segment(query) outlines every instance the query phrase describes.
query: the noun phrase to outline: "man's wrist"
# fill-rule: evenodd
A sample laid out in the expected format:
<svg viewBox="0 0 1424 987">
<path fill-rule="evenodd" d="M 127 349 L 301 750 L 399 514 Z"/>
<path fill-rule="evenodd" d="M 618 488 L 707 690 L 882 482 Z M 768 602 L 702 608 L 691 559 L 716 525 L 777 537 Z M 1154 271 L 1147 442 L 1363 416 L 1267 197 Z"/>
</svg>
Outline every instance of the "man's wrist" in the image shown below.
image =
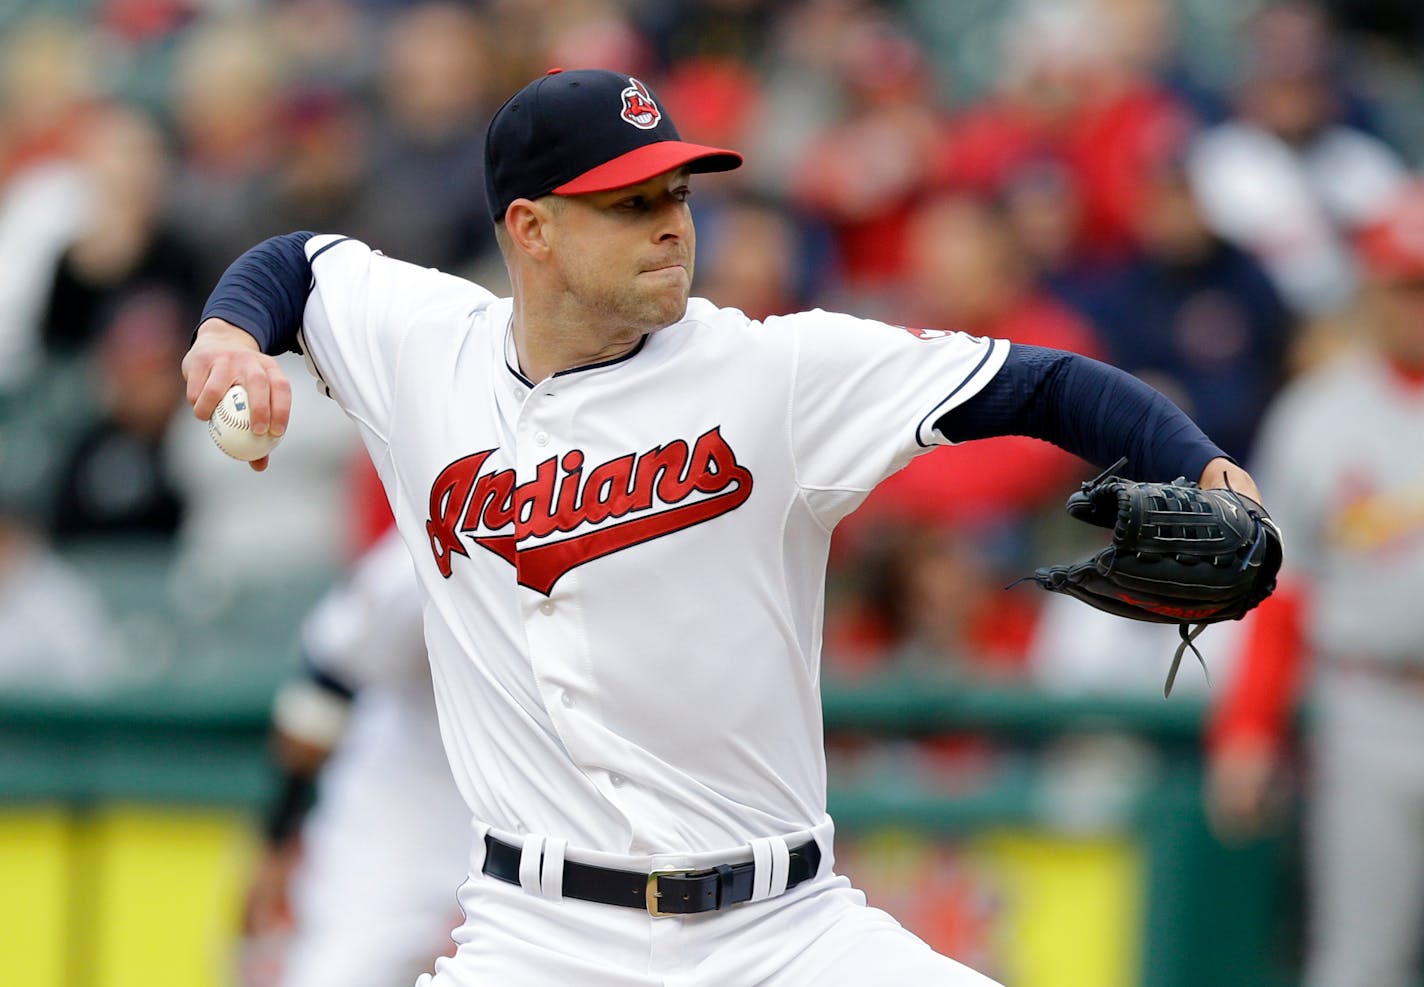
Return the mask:
<svg viewBox="0 0 1424 987">
<path fill-rule="evenodd" d="M 1204 489 L 1228 488 L 1251 499 L 1257 503 L 1261 504 L 1261 494 L 1250 474 L 1227 457 L 1217 457 L 1208 462 L 1199 479 L 1199 485 Z"/>
<path fill-rule="evenodd" d="M 194 334 L 194 343 L 229 343 L 244 346 L 260 353 L 261 346 L 258 340 L 252 332 L 232 322 L 220 315 L 209 315 L 200 322 Z"/>
</svg>

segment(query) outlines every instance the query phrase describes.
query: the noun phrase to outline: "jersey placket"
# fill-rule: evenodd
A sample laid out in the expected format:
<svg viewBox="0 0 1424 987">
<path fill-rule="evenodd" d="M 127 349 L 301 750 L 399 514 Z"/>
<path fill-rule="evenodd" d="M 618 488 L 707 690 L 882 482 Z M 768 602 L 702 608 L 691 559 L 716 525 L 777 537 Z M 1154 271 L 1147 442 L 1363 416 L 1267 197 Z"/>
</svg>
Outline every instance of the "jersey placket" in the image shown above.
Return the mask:
<svg viewBox="0 0 1424 987">
<path fill-rule="evenodd" d="M 575 482 L 566 468 L 584 454 L 576 439 L 572 413 L 578 402 L 573 392 L 591 383 L 572 375 L 547 381 L 533 388 L 519 406 L 514 422 L 516 485 L 532 484 L 538 492 L 519 506 L 515 519 L 519 538 L 516 560 L 521 608 L 532 671 L 548 715 L 571 758 L 622 817 L 631 832 L 634 827 L 621 794 L 630 781 L 618 768 L 618 743 L 605 726 L 601 701 L 593 676 L 580 591 L 582 576 L 578 568 L 562 574 L 546 594 L 532 585 L 541 582 L 537 573 L 529 571 L 526 551 L 552 538 L 568 537 L 562 530 L 549 535 L 539 529 L 538 522 L 558 513 L 558 506 L 575 492 L 563 489 L 563 482 Z M 554 477 L 547 485 L 537 483 L 542 469 Z"/>
</svg>

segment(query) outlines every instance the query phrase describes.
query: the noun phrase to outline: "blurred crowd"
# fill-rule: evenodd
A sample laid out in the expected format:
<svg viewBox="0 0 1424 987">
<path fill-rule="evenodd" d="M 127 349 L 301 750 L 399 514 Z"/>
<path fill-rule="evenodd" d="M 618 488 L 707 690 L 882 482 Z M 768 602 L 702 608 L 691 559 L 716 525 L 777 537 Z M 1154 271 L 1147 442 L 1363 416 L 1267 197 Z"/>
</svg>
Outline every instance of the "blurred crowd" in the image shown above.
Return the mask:
<svg viewBox="0 0 1424 987">
<path fill-rule="evenodd" d="M 310 388 L 295 356 L 296 424 L 262 478 L 224 461 L 186 410 L 176 367 L 207 292 L 235 255 L 267 235 L 299 229 L 350 233 L 388 254 L 505 287 L 482 195 L 482 129 L 505 95 L 550 67 L 619 66 L 648 81 L 690 140 L 743 149 L 748 168 L 699 183 L 693 200 L 700 234 L 695 292 L 758 316 L 813 306 L 1075 350 L 1125 367 L 1172 395 L 1230 454 L 1250 464 L 1259 420 L 1285 383 L 1359 342 L 1360 235 L 1389 216 L 1424 154 L 1417 113 L 1424 16 L 1406 3 L 1175 3 L 1170 0 L 1029 0 L 944 4 L 918 0 L 423 0 L 77 0 L 5 22 L 0 52 L 0 438 L 0 685 L 30 678 L 95 682 L 124 663 L 100 632 L 104 545 L 141 543 L 162 558 L 175 608 L 211 612 L 253 586 L 275 589 L 328 579 L 383 527 L 386 509 L 345 420 Z M 884 485 L 839 533 L 830 588 L 826 660 L 837 674 L 898 667 L 1079 688 L 1139 687 L 1141 672 L 1101 666 L 1141 634 L 1000 586 L 1015 575 L 1088 544 L 1057 517 L 1064 496 L 1087 466 L 1033 439 L 1001 439 L 928 454 Z M 35 621 L 39 588 L 93 621 Z"/>
</svg>

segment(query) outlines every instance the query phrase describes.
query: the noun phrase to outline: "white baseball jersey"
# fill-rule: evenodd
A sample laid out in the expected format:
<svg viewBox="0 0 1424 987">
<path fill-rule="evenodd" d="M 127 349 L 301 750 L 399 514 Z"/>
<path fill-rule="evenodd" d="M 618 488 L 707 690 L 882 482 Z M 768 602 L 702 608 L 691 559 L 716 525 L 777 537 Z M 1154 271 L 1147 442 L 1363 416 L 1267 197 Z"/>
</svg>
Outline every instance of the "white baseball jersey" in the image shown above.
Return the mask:
<svg viewBox="0 0 1424 987">
<path fill-rule="evenodd" d="M 922 332 L 820 311 L 758 321 L 694 298 L 682 320 L 649 336 L 622 358 L 529 381 L 518 370 L 511 334 L 512 303 L 458 278 L 384 258 L 357 241 L 322 235 L 306 243 L 314 277 L 301 340 L 321 380 L 360 427 L 428 596 L 426 630 L 442 732 L 456 781 L 476 818 L 505 832 L 553 835 L 576 847 L 621 854 L 720 850 L 824 823 L 826 794 L 819 687 L 824 571 L 831 530 L 881 479 L 938 442 L 932 422 L 990 381 L 1007 355 L 1008 343 L 954 333 Z"/>
</svg>

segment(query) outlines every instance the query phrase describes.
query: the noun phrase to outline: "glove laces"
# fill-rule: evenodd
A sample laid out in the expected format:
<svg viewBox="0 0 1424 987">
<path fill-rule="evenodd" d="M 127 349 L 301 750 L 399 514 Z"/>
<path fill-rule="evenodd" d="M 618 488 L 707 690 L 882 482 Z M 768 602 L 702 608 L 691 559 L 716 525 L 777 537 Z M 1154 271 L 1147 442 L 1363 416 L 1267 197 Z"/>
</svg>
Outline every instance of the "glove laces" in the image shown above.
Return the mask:
<svg viewBox="0 0 1424 987">
<path fill-rule="evenodd" d="M 1164 699 L 1170 697 L 1184 652 L 1189 648 L 1197 659 L 1203 670 L 1208 687 L 1211 683 L 1209 670 L 1200 651 L 1194 642 L 1207 627 L 1207 623 L 1198 623 L 1193 630 L 1189 624 L 1184 622 L 1178 625 L 1181 642 L 1176 649 L 1164 685 Z"/>
</svg>

